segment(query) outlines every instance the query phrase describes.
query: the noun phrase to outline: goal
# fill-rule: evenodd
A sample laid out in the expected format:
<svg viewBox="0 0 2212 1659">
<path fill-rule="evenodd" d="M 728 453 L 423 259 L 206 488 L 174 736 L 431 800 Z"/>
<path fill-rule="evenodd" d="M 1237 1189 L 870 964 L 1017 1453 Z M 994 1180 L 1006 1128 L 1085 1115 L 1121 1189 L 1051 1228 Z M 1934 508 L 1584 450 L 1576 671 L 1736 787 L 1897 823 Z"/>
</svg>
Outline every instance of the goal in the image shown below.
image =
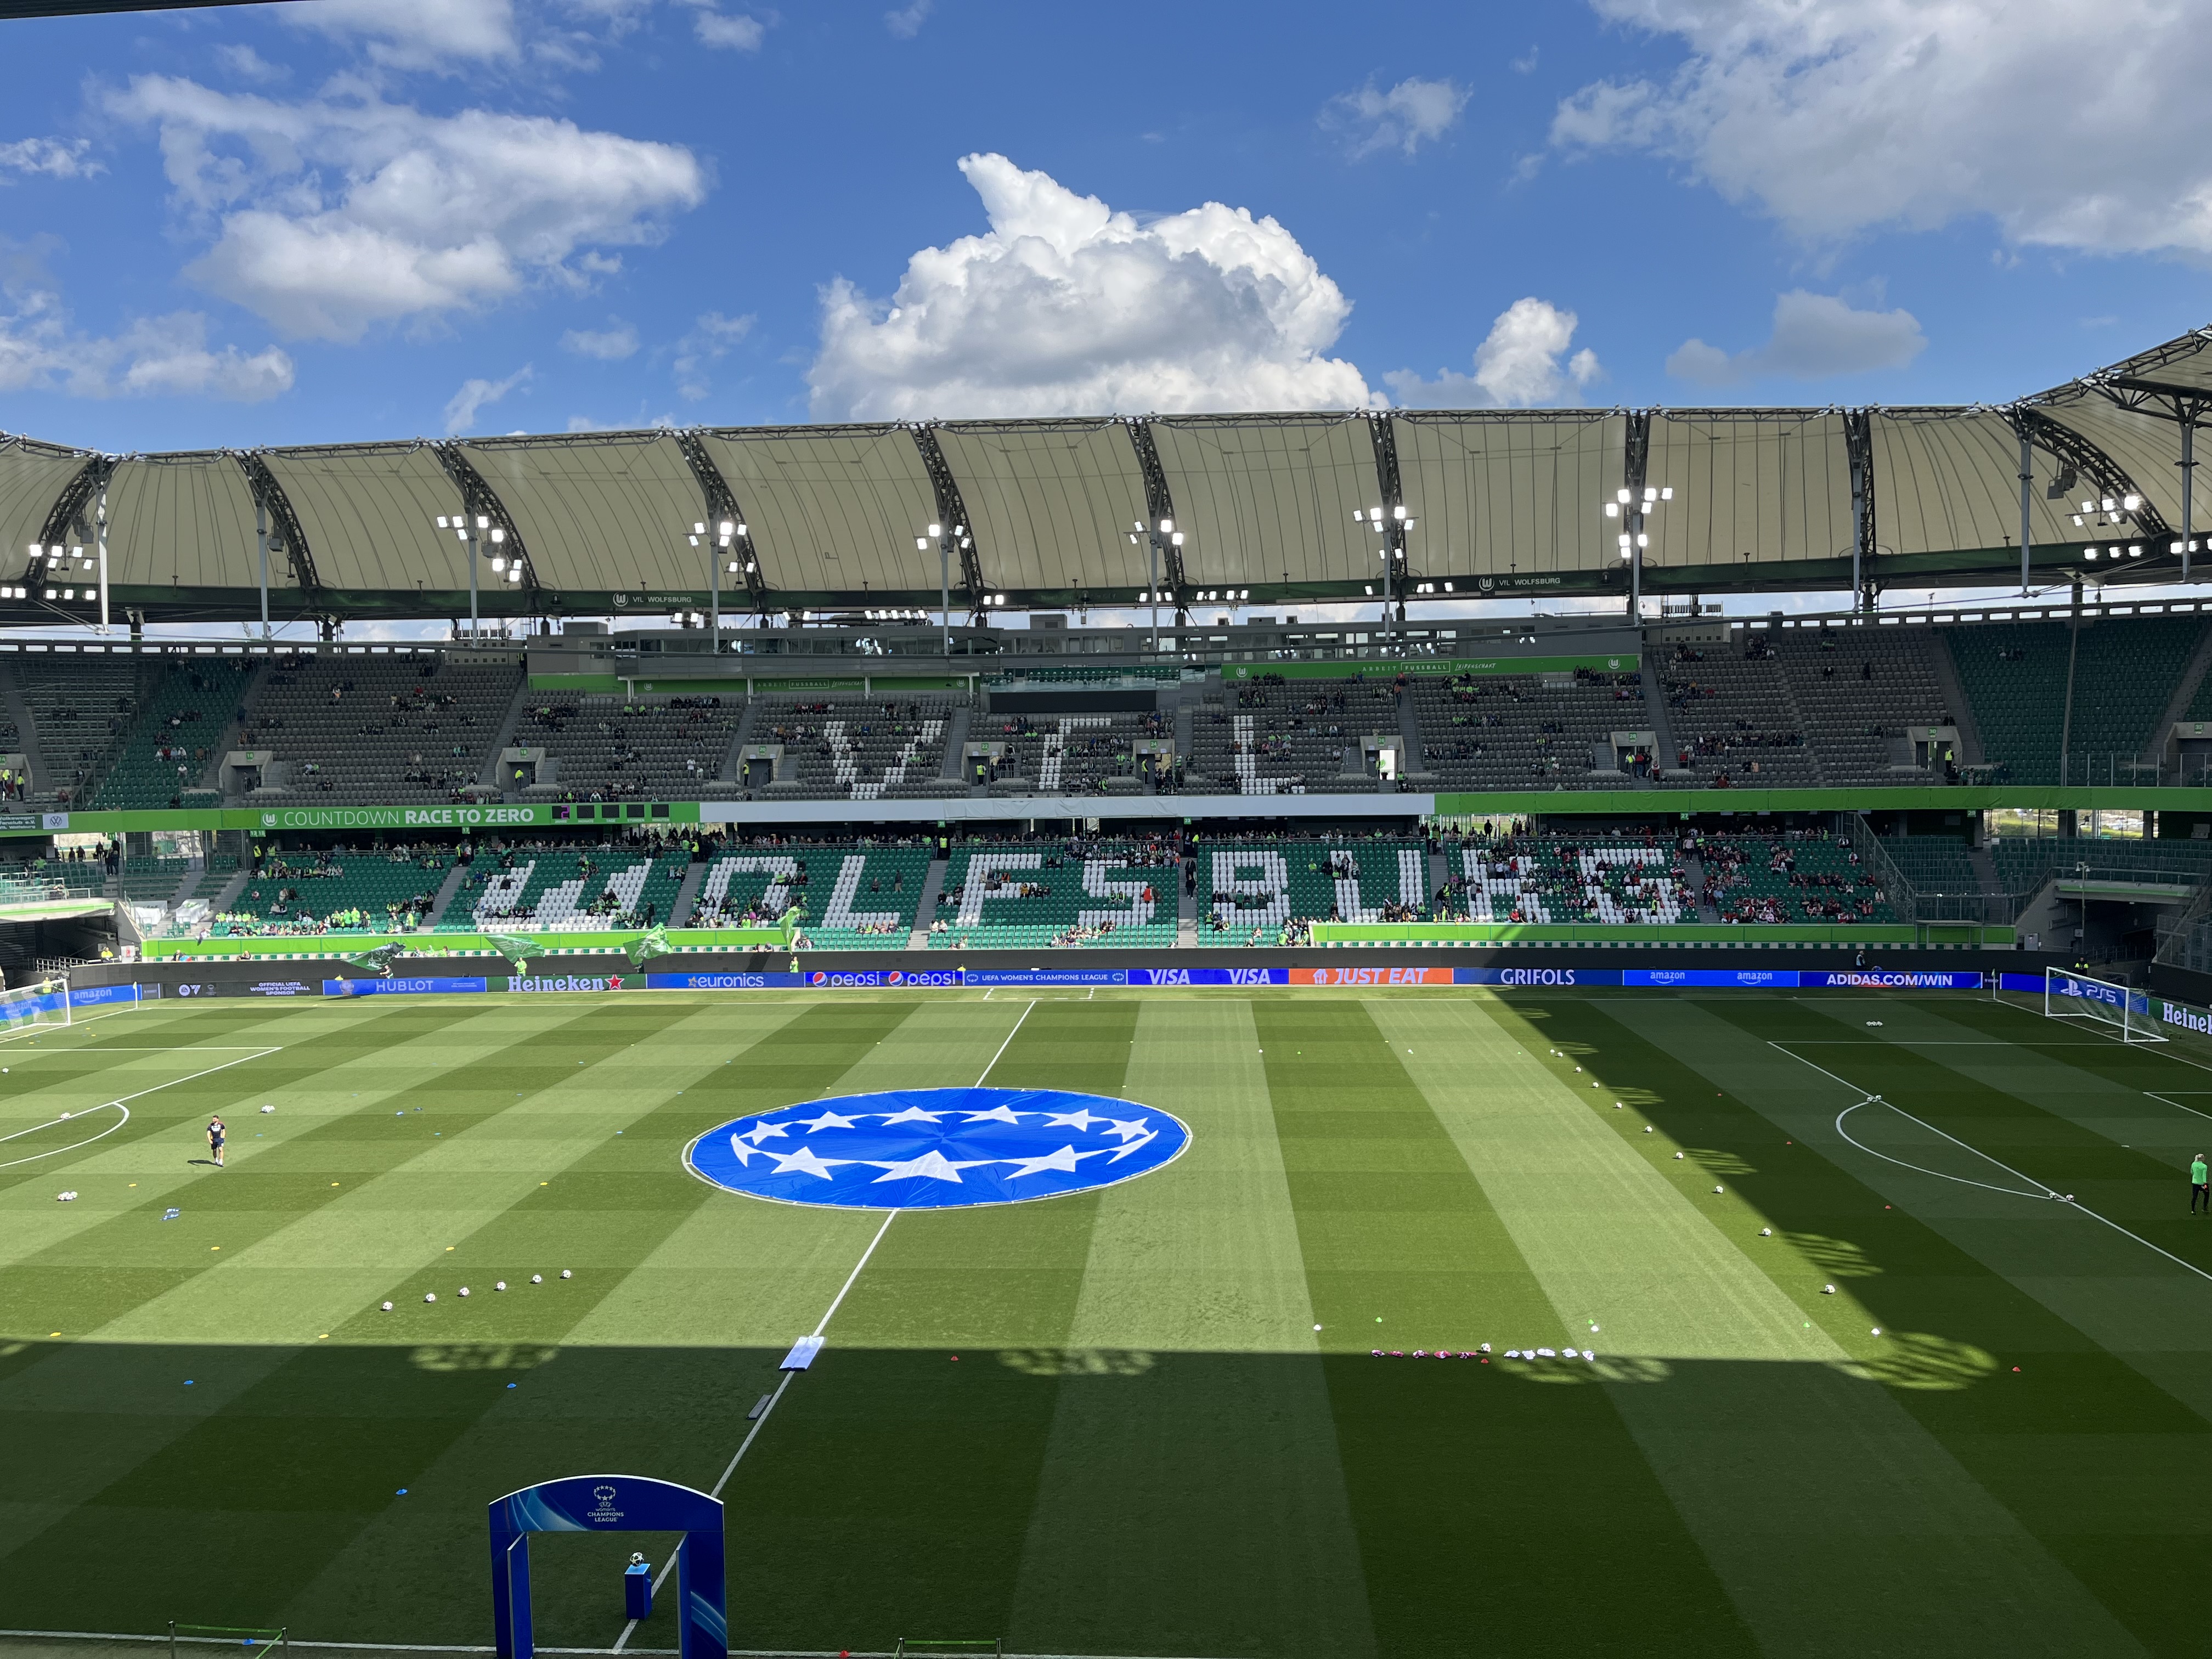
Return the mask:
<svg viewBox="0 0 2212 1659">
<path fill-rule="evenodd" d="M 2100 981 L 2082 974 L 2053 968 L 2045 969 L 2043 1012 L 2047 1018 L 2075 1020 L 2102 1028 L 2125 1043 L 2162 1043 L 2168 1040 L 2151 1014 L 2148 994 L 2124 985 Z"/>
<path fill-rule="evenodd" d="M 44 1026 L 68 1026 L 71 1022 L 71 999 L 67 981 L 56 979 L 0 992 L 0 1035 Z"/>
<path fill-rule="evenodd" d="M 171 1659 L 179 1659 L 179 1644 L 216 1644 L 252 1650 L 269 1648 L 277 1650 L 279 1656 L 290 1652 L 285 1627 L 236 1627 L 191 1624 L 171 1620 L 167 1630 Z M 187 1653 L 181 1659 L 191 1659 Z"/>
</svg>

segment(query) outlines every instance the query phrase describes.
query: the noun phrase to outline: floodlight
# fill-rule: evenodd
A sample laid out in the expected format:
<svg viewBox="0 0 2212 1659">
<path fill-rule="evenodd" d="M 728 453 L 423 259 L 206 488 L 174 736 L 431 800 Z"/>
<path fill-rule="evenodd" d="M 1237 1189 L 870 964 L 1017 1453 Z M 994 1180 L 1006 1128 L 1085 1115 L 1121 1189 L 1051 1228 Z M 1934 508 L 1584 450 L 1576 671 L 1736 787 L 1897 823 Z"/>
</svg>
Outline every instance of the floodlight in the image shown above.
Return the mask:
<svg viewBox="0 0 2212 1659">
<path fill-rule="evenodd" d="M 1624 550 L 1630 547 L 1632 540 L 1628 533 L 1622 533 L 1617 538 L 1618 544 Z"/>
<path fill-rule="evenodd" d="M 1608 518 L 1615 518 L 1619 516 L 1619 504 L 1615 502 L 1607 502 L 1604 507 L 1604 514 Z"/>
<path fill-rule="evenodd" d="M 488 516 L 478 515 L 476 521 L 476 526 L 479 531 L 490 528 L 490 522 Z"/>
<path fill-rule="evenodd" d="M 1658 492 L 1655 487 L 1646 486 L 1644 491 L 1644 500 L 1647 502 L 1653 501 L 1658 499 Z"/>
<path fill-rule="evenodd" d="M 1171 518 L 1164 517 L 1160 520 L 1158 528 L 1161 534 L 1165 535 L 1171 534 L 1174 531 L 1174 522 Z"/>
<path fill-rule="evenodd" d="M 2123 498 L 2123 507 L 2125 512 L 2131 514 L 2135 512 L 2141 507 L 2142 499 L 2139 495 L 2130 494 Z"/>
<path fill-rule="evenodd" d="M 1402 520 L 1407 517 L 1405 507 L 1401 504 L 1395 507 L 1393 510 L 1393 517 L 1397 520 Z"/>
<path fill-rule="evenodd" d="M 927 550 L 929 544 L 928 538 L 925 537 L 917 537 L 915 544 L 918 550 Z"/>
<path fill-rule="evenodd" d="M 2107 496 L 2100 498 L 2101 510 L 2108 514 L 2116 510 L 2116 503 L 2113 498 Z"/>
<path fill-rule="evenodd" d="M 942 535 L 942 528 L 940 524 L 933 522 L 928 527 L 927 533 L 929 538 L 935 538 Z"/>
<path fill-rule="evenodd" d="M 2143 547 L 2140 544 L 2131 544 L 2128 550 L 2129 556 L 2132 558 L 2141 558 L 2143 555 Z"/>
<path fill-rule="evenodd" d="M 495 572 L 503 571 L 506 562 L 502 557 L 494 556 L 491 561 L 492 568 Z"/>
<path fill-rule="evenodd" d="M 1646 548 L 1649 544 L 1649 537 L 1647 533 L 1638 532 L 1636 538 L 1636 544 L 1638 548 Z"/>
<path fill-rule="evenodd" d="M 1171 538 L 1172 544 L 1179 548 L 1184 544 L 1184 533 L 1177 532 L 1174 533 Z"/>
<path fill-rule="evenodd" d="M 1660 492 L 1660 500 L 1664 501 L 1671 501 L 1673 494 L 1672 486 L 1662 487 Z"/>
<path fill-rule="evenodd" d="M 1618 490 L 1616 495 L 1617 503 L 1626 505 L 1632 498 L 1631 491 L 1624 488 Z"/>
<path fill-rule="evenodd" d="M 442 530 L 448 527 L 448 521 L 446 515 L 439 515 L 434 521 L 437 527 Z M 33 551 L 37 550 L 34 547 Z"/>
<path fill-rule="evenodd" d="M 2076 527 L 2082 527 L 2086 524 L 2082 514 L 2076 514 L 2072 516 L 2072 525 Z"/>
<path fill-rule="evenodd" d="M 489 540 L 495 545 L 503 544 L 506 532 L 503 527 L 495 527 L 491 530 Z"/>
<path fill-rule="evenodd" d="M 695 522 L 692 533 L 695 536 L 706 534 L 707 526 L 702 522 Z"/>
<path fill-rule="evenodd" d="M 2095 561 L 2099 556 L 2099 550 L 2093 546 L 2085 550 L 2084 557 L 2090 561 Z"/>
</svg>

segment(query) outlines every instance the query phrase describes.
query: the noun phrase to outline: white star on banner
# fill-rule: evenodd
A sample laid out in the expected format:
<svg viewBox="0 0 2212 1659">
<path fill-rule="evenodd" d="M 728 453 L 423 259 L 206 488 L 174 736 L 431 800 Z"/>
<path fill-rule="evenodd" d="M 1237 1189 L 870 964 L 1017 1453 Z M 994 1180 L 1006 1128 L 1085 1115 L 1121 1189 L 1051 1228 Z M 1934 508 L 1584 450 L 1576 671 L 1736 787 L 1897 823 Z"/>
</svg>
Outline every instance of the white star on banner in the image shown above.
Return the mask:
<svg viewBox="0 0 2212 1659">
<path fill-rule="evenodd" d="M 939 1151 L 933 1149 L 915 1158 L 901 1162 L 876 1164 L 887 1171 L 877 1179 L 877 1183 L 910 1177 L 927 1177 L 961 1184 L 959 1170 L 1000 1160 L 972 1160 L 957 1163 L 947 1160 Z M 873 1159 L 858 1161 L 877 1163 Z"/>
<path fill-rule="evenodd" d="M 1006 1178 L 1010 1181 L 1046 1171 L 1076 1172 L 1079 1158 L 1072 1146 L 1065 1146 L 1055 1152 L 1030 1158 L 1003 1160 L 1014 1165 Z"/>
<path fill-rule="evenodd" d="M 987 1110 L 967 1113 L 965 1120 L 969 1122 L 996 1121 L 1018 1127 L 1022 1115 L 1016 1113 L 1002 1103 Z"/>
<path fill-rule="evenodd" d="M 775 1172 L 779 1175 L 796 1171 L 814 1176 L 825 1180 L 833 1179 L 831 1170 L 835 1166 L 855 1161 L 845 1159 L 823 1160 L 808 1147 L 803 1146 L 792 1154 L 769 1154 L 776 1160 L 777 1167 Z"/>
<path fill-rule="evenodd" d="M 1141 1118 L 1129 1121 L 1105 1120 L 1110 1124 L 1112 1131 L 1121 1136 L 1125 1142 L 1146 1133 L 1146 1120 Z"/>
<path fill-rule="evenodd" d="M 1070 1127 L 1086 1131 L 1095 1124 L 1109 1121 L 1109 1120 L 1094 1116 L 1085 1109 L 1073 1113 L 1048 1114 L 1043 1127 Z"/>
<path fill-rule="evenodd" d="M 896 1114 L 884 1115 L 884 1126 L 888 1127 L 903 1122 L 915 1121 L 937 1123 L 943 1114 L 926 1110 L 918 1107 L 909 1107 Z"/>
<path fill-rule="evenodd" d="M 811 1120 L 793 1120 L 815 1133 L 828 1128 L 848 1128 L 855 1127 L 858 1118 L 840 1115 L 825 1109 L 819 1116 Z"/>
<path fill-rule="evenodd" d="M 732 1133 L 730 1138 L 730 1145 L 732 1152 L 743 1167 L 750 1169 L 750 1158 L 760 1150 L 747 1143 L 740 1133 Z"/>
<path fill-rule="evenodd" d="M 757 1122 L 752 1129 L 744 1132 L 757 1148 L 768 1139 L 788 1136 L 788 1129 L 783 1124 L 762 1121 Z"/>
</svg>

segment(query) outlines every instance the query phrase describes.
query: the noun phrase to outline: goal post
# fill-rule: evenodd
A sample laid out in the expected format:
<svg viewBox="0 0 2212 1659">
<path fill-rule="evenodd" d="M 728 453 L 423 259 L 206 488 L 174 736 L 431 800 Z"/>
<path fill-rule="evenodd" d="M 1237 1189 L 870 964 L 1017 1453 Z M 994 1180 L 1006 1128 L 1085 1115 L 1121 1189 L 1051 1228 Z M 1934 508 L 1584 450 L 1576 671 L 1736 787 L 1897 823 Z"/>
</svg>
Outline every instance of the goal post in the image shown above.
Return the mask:
<svg viewBox="0 0 2212 1659">
<path fill-rule="evenodd" d="M 2163 1043 L 2168 1040 L 2151 1012 L 2149 996 L 2144 992 L 2074 971 L 2053 968 L 2045 969 L 2043 1012 L 2046 1018 L 2071 1020 L 2101 1028 L 2124 1043 Z"/>
<path fill-rule="evenodd" d="M 71 1024 L 72 1000 L 67 980 L 53 979 L 16 988 L 0 991 L 0 1036 L 43 1026 L 63 1027 Z"/>
</svg>

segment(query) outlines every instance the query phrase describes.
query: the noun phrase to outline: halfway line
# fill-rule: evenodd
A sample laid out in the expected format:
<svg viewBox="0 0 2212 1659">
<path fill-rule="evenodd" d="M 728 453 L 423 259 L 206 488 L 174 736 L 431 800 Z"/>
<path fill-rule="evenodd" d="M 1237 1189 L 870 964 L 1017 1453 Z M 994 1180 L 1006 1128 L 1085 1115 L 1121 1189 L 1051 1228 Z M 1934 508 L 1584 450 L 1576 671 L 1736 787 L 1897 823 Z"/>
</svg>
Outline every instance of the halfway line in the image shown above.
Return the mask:
<svg viewBox="0 0 2212 1659">
<path fill-rule="evenodd" d="M 768 1422 L 796 1372 L 786 1371 L 708 1495 L 718 1499 L 753 1443 Z M 811 1334 L 819 1339 L 900 1212 L 895 1209 L 887 1212 L 883 1222 Z M 1037 1001 L 1030 1000 L 977 1079 L 979 1088 L 1006 1050 Z M 656 1595 L 679 1557 L 672 1553 L 652 1581 Z M 629 1620 L 609 1651 L 621 1654 L 639 1621 Z"/>
</svg>

